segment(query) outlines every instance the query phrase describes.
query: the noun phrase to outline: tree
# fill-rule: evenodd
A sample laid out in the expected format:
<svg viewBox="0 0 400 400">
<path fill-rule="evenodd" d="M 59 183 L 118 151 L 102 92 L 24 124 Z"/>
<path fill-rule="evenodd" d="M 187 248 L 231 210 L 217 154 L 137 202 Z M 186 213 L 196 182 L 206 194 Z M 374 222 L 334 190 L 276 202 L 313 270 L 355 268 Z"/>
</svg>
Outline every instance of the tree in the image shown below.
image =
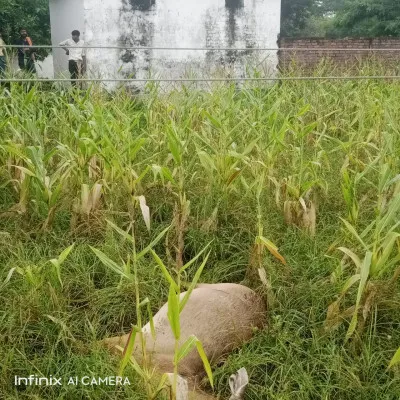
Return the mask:
<svg viewBox="0 0 400 400">
<path fill-rule="evenodd" d="M 382 36 L 400 36 L 400 0 L 282 0 L 282 11 L 281 34 L 284 36 L 307 36 L 354 37 L 367 36 L 371 37 Z"/>
<path fill-rule="evenodd" d="M 313 10 L 315 14 L 320 16 L 327 17 L 336 15 L 339 12 L 344 8 L 347 0 L 319 0 L 321 1 L 317 1 L 317 7 Z"/>
<path fill-rule="evenodd" d="M 332 33 L 338 36 L 367 36 L 371 37 L 384 36 L 400 36 L 400 0 L 346 0 L 343 7 L 337 13 Z"/>
<path fill-rule="evenodd" d="M 281 36 L 296 36 L 304 29 L 306 25 L 308 20 L 312 14 L 312 11 L 315 6 L 316 0 L 282 0 L 281 9 Z"/>
<path fill-rule="evenodd" d="M 50 24 L 49 7 L 48 0 L 0 0 L 0 29 L 2 30 L 5 41 L 9 43 L 13 42 L 15 38 L 19 36 L 18 30 L 20 26 L 27 29 L 34 43 L 39 44 L 51 44 Z"/>
</svg>

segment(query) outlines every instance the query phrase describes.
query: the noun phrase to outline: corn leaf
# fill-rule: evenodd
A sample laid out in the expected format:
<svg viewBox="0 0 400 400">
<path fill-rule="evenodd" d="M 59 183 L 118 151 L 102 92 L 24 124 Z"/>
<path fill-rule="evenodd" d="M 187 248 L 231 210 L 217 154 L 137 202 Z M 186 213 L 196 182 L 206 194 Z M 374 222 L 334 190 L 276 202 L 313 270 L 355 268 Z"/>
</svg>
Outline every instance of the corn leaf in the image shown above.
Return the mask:
<svg viewBox="0 0 400 400">
<path fill-rule="evenodd" d="M 204 151 L 201 150 L 197 152 L 197 154 L 198 156 L 201 164 L 206 171 L 210 172 L 217 169 L 214 162 L 212 158 L 209 154 Z"/>
<path fill-rule="evenodd" d="M 96 255 L 104 265 L 113 271 L 129 280 L 130 281 L 134 281 L 134 279 L 133 275 L 129 274 L 126 273 L 119 265 L 109 258 L 102 252 L 101 251 L 90 246 L 90 248 Z"/>
<path fill-rule="evenodd" d="M 196 343 L 197 350 L 201 358 L 206 372 L 211 386 L 212 388 L 214 387 L 213 378 L 212 372 L 210 364 L 206 355 L 203 347 L 200 341 L 198 339 Z"/>
<path fill-rule="evenodd" d="M 179 305 L 179 294 L 177 294 L 173 283 L 170 286 L 168 300 L 168 312 L 167 314 L 171 329 L 176 340 L 180 340 L 180 328 Z"/>
<path fill-rule="evenodd" d="M 262 236 L 258 236 L 260 237 L 257 237 L 257 243 L 263 244 L 269 251 L 271 254 L 285 265 L 287 265 L 287 263 L 285 259 L 278 251 L 278 249 L 276 245 Z"/>
<path fill-rule="evenodd" d="M 164 276 L 171 286 L 173 286 L 174 290 L 178 290 L 178 287 L 174 280 L 168 271 L 166 266 L 165 265 L 155 252 L 152 250 L 150 250 L 155 260 L 161 269 L 162 272 Z"/>
<path fill-rule="evenodd" d="M 36 176 L 35 173 L 30 170 L 26 168 L 21 166 L 14 165 L 12 166 L 19 170 L 23 172 L 27 175 L 32 176 L 30 177 L 34 177 Z"/>
<path fill-rule="evenodd" d="M 63 287 L 63 283 L 61 277 L 61 266 L 68 256 L 72 250 L 74 246 L 74 244 L 73 244 L 67 248 L 62 252 L 58 258 L 59 259 L 51 259 L 50 262 L 55 267 L 57 275 L 57 277 L 60 283 L 61 287 Z"/>
<path fill-rule="evenodd" d="M 132 243 L 134 243 L 134 240 L 132 236 L 128 233 L 124 231 L 124 230 L 120 228 L 112 222 L 111 221 L 106 219 L 107 224 L 109 225 L 117 232 L 127 240 Z"/>
<path fill-rule="evenodd" d="M 340 247 L 337 249 L 341 251 L 344 253 L 352 259 L 357 268 L 357 271 L 359 271 L 361 267 L 361 261 L 359 257 L 353 252 L 349 249 L 344 247 Z"/>
<path fill-rule="evenodd" d="M 400 209 L 400 196 L 395 196 L 392 200 L 389 207 L 387 212 L 383 218 L 377 223 L 377 233 L 380 234 L 384 229 L 388 229 L 390 225 L 397 216 Z"/>
<path fill-rule="evenodd" d="M 152 400 L 157 398 L 158 394 L 165 388 L 165 384 L 167 380 L 168 377 L 167 374 L 163 374 L 152 398 Z"/>
<path fill-rule="evenodd" d="M 69 255 L 70 253 L 73 249 L 75 245 L 76 244 L 73 244 L 67 248 L 62 252 L 58 258 L 58 261 L 60 265 L 63 264 L 63 263 Z"/>
<path fill-rule="evenodd" d="M 389 367 L 389 369 L 393 367 L 395 365 L 400 363 L 400 348 L 399 348 L 390 362 L 388 369 Z"/>
<path fill-rule="evenodd" d="M 348 279 L 343 287 L 341 292 L 340 297 L 343 297 L 352 286 L 361 279 L 361 275 L 359 274 L 355 274 Z"/>
<path fill-rule="evenodd" d="M 134 327 L 131 331 L 129 335 L 128 340 L 123 351 L 123 356 L 119 369 L 119 376 L 123 376 L 123 373 L 130 360 L 131 359 L 134 348 L 136 336 L 139 331 L 140 333 L 140 329 L 138 327 Z"/>
<path fill-rule="evenodd" d="M 373 269 L 371 270 L 371 274 L 374 275 L 382 270 L 385 266 L 388 260 L 394 249 L 395 245 L 395 244 L 400 236 L 400 233 L 395 232 L 392 232 L 388 233 L 383 243 L 381 248 L 383 249 L 382 253 L 377 262 L 376 265 L 373 265 Z"/>
<path fill-rule="evenodd" d="M 358 311 L 362 296 L 369 276 L 372 258 L 372 252 L 368 251 L 365 256 L 365 257 L 361 266 L 360 281 L 354 313 L 348 330 L 346 336 L 347 341 L 353 334 L 356 328 L 358 320 Z"/>
<path fill-rule="evenodd" d="M 179 350 L 178 355 L 177 353 L 176 360 L 174 360 L 178 363 L 188 355 L 192 349 L 194 349 L 196 345 L 197 339 L 194 335 L 191 335 L 187 340 L 182 346 Z"/>
<path fill-rule="evenodd" d="M 192 292 L 196 286 L 198 281 L 207 262 L 210 254 L 210 252 L 209 252 L 206 257 L 205 259 L 197 271 L 186 293 L 180 303 L 180 308 L 179 312 L 182 312 L 189 299 Z"/>
<path fill-rule="evenodd" d="M 364 248 L 364 249 L 368 251 L 368 247 L 358 234 L 353 226 L 347 221 L 342 218 L 340 218 L 346 227 L 349 232 L 355 237 Z"/>
<path fill-rule="evenodd" d="M 181 268 L 181 272 L 182 272 L 189 268 L 193 263 L 197 261 L 200 256 L 206 251 L 209 246 L 210 246 L 211 242 L 207 244 L 204 249 L 199 252 L 194 258 L 187 263 Z"/>
<path fill-rule="evenodd" d="M 138 260 L 145 256 L 165 235 L 170 228 L 172 226 L 169 226 L 161 232 L 147 247 L 137 254 L 136 259 Z"/>
<path fill-rule="evenodd" d="M 174 127 L 169 127 L 167 132 L 168 146 L 169 149 L 176 163 L 176 164 L 180 165 L 182 161 L 182 145 L 175 131 Z"/>
</svg>

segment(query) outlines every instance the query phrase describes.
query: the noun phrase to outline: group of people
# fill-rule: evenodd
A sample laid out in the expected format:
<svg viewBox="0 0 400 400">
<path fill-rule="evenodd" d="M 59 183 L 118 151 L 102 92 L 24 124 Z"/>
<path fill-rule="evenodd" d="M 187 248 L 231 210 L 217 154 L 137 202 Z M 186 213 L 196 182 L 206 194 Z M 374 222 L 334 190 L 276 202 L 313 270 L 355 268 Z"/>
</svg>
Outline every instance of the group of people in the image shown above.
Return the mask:
<svg viewBox="0 0 400 400">
<path fill-rule="evenodd" d="M 26 28 L 19 28 L 20 37 L 15 41 L 15 45 L 20 46 L 17 53 L 18 55 L 18 65 L 21 70 L 26 71 L 30 73 L 36 73 L 35 62 L 35 54 L 32 47 L 32 41 L 27 32 Z M 0 31 L 0 72 L 1 76 L 4 76 L 6 71 L 7 63 L 5 47 L 5 43 L 2 36 L 2 34 Z"/>
<path fill-rule="evenodd" d="M 84 46 L 84 41 L 80 39 L 80 33 L 78 30 L 74 30 L 71 35 L 71 39 L 67 39 L 59 44 L 65 51 L 68 58 L 68 67 L 72 82 L 71 83 L 75 88 L 77 85 L 77 81 L 86 70 L 86 52 Z M 36 57 L 32 41 L 24 27 L 19 29 L 20 36 L 14 44 L 17 45 L 18 63 L 20 70 L 33 74 L 37 73 L 35 65 Z M 5 76 L 7 64 L 5 43 L 0 30 L 0 78 Z"/>
</svg>

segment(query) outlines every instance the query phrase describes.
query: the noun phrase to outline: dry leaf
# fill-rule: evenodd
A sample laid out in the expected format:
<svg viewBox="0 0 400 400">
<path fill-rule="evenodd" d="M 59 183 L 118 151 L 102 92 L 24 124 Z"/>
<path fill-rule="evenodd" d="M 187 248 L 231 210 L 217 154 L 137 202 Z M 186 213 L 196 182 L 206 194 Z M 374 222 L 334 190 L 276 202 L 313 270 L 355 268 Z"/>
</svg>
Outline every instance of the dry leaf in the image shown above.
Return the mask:
<svg viewBox="0 0 400 400">
<path fill-rule="evenodd" d="M 150 230 L 150 210 L 146 203 L 146 200 L 144 196 L 139 196 L 138 198 L 140 206 L 140 207 L 144 221 L 148 230 L 149 232 Z"/>
<path fill-rule="evenodd" d="M 81 198 L 80 209 L 81 213 L 88 214 L 90 213 L 91 209 L 91 198 L 89 186 L 86 184 L 82 184 L 81 189 Z"/>
<path fill-rule="evenodd" d="M 101 184 L 96 183 L 93 187 L 91 193 L 91 211 L 92 211 L 96 210 L 99 206 L 102 193 L 102 189 L 103 185 Z"/>
<path fill-rule="evenodd" d="M 375 286 L 374 285 L 370 283 L 369 285 L 370 287 L 370 291 L 365 301 L 364 305 L 362 309 L 362 313 L 365 321 L 370 313 L 372 306 L 373 305 L 377 290 Z"/>
<path fill-rule="evenodd" d="M 311 200 L 310 204 L 310 208 L 306 209 L 306 210 L 303 214 L 303 227 L 309 232 L 311 236 L 315 236 L 316 228 L 316 209 L 314 204 Z"/>
<path fill-rule="evenodd" d="M 278 251 L 278 249 L 276 245 L 263 237 L 258 237 L 258 242 L 264 245 L 270 252 L 273 256 L 279 260 L 285 265 L 287 265 L 287 263 L 285 259 Z"/>
</svg>

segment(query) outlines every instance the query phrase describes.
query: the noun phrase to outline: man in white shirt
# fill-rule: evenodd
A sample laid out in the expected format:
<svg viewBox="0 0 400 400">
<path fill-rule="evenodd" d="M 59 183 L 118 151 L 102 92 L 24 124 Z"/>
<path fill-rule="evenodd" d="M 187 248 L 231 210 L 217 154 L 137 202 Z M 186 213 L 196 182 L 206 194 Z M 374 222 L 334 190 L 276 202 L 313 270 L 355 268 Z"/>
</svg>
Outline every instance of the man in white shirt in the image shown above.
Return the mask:
<svg viewBox="0 0 400 400">
<path fill-rule="evenodd" d="M 77 84 L 76 80 L 79 79 L 84 72 L 86 68 L 86 52 L 84 46 L 84 41 L 80 39 L 80 33 L 78 30 L 74 30 L 71 35 L 72 35 L 72 39 L 68 39 L 64 41 L 59 44 L 66 52 L 69 57 L 69 71 L 71 75 L 72 84 L 75 88 Z"/>
</svg>

